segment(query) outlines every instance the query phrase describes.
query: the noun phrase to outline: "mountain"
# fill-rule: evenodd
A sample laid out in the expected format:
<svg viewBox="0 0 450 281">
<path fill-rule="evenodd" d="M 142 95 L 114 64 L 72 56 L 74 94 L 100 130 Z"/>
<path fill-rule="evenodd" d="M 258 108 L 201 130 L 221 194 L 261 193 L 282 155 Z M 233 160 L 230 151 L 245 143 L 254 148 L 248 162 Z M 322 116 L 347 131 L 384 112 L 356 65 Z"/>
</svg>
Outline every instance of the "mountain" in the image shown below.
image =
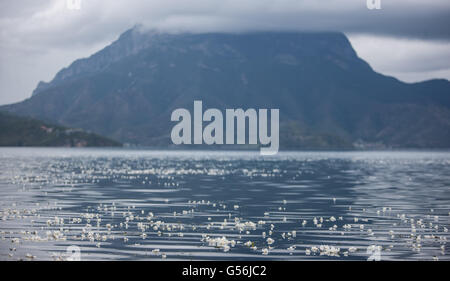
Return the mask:
<svg viewBox="0 0 450 281">
<path fill-rule="evenodd" d="M 54 79 L 48 83 L 41 82 L 30 98 L 22 102 L 0 107 L 0 109 L 22 115 L 30 116 L 68 126 L 86 129 L 124 142 L 145 145 L 170 145 L 170 131 L 174 124 L 170 120 L 170 114 L 176 108 L 186 108 L 192 110 L 194 100 L 203 100 L 203 108 L 280 108 L 280 148 L 410 147 L 415 148 L 439 148 L 450 147 L 450 82 L 446 80 L 432 80 L 419 83 L 404 83 L 394 78 L 377 73 L 363 60 L 359 58 L 344 33 L 265 32 L 236 34 L 213 33 L 199 34 L 170 34 L 151 31 L 141 31 L 136 27 L 125 32 L 115 42 L 88 58 L 77 60 L 57 73 Z"/>
<path fill-rule="evenodd" d="M 117 142 L 97 135 L 92 133 L 85 132 L 79 129 L 73 129 L 52 125 L 30 118 L 14 116 L 0 112 L 0 146 L 64 146 L 75 147 L 98 146 L 121 146 L 121 144 Z"/>
</svg>

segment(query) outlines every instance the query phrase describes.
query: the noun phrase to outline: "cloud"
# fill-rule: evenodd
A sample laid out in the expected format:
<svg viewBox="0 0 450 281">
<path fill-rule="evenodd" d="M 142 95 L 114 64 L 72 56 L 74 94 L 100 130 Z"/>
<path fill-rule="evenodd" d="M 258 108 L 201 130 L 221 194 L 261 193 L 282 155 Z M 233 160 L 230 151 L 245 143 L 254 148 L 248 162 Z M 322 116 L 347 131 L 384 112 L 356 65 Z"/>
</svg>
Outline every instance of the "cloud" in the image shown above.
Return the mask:
<svg viewBox="0 0 450 281">
<path fill-rule="evenodd" d="M 450 42 L 446 41 L 436 41 L 402 38 L 396 38 L 381 36 L 364 35 L 356 34 L 347 34 L 358 55 L 365 60 L 377 71 L 384 74 L 393 76 L 403 81 L 412 82 L 435 78 L 450 78 Z"/>
<path fill-rule="evenodd" d="M 441 41 L 450 43 L 450 2 L 446 0 L 399 0 L 393 1 L 381 0 L 381 10 L 369 10 L 366 6 L 366 0 L 182 0 L 81 0 L 81 10 L 68 10 L 65 0 L 23 0 L 21 1 L 0 1 L 0 104 L 20 100 L 29 96 L 39 80 L 50 80 L 58 70 L 77 58 L 87 56 L 116 39 L 120 33 L 137 24 L 142 24 L 147 28 L 157 29 L 168 32 L 211 32 L 215 31 L 240 32 L 261 30 L 340 31 L 350 34 L 356 34 L 396 40 L 412 39 L 422 42 Z M 370 61 L 384 70 L 388 61 L 381 58 L 372 58 L 377 50 L 368 51 L 371 47 L 367 44 L 354 44 L 361 49 L 361 54 L 369 54 Z M 422 57 L 429 70 L 422 69 L 416 74 L 419 80 L 421 72 L 445 71 L 446 66 Z M 437 48 L 433 56 L 437 58 L 444 50 Z M 405 59 L 398 59 L 403 65 L 412 65 Z M 406 55 L 409 49 L 407 44 L 402 46 Z M 416 54 L 421 52 L 414 46 L 411 52 Z M 391 73 L 400 73 L 403 71 L 394 69 Z M 416 62 L 412 64 L 417 67 L 424 67 Z"/>
<path fill-rule="evenodd" d="M 382 10 L 369 10 L 366 6 L 366 0 L 219 0 L 184 0 L 180 1 L 166 0 L 88 0 L 81 0 L 81 10 L 68 10 L 64 0 L 45 1 L 41 0 L 2 1 L 0 5 L 0 32 L 2 39 L 20 38 L 21 42 L 41 46 L 65 47 L 69 44 L 81 45 L 113 39 L 120 32 L 136 24 L 143 24 L 150 28 L 155 28 L 165 31 L 189 31 L 194 32 L 217 31 L 292 30 L 330 30 L 418 38 L 450 40 L 450 3 L 446 0 L 423 1 L 411 0 L 382 1 Z"/>
</svg>

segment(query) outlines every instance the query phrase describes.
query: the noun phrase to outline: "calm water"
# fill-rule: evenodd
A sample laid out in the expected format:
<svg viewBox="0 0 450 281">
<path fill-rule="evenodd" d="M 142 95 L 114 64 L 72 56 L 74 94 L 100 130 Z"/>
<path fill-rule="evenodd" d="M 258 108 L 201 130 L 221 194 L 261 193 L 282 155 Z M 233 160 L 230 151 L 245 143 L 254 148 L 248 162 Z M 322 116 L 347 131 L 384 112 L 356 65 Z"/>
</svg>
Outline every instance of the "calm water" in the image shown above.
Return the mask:
<svg viewBox="0 0 450 281">
<path fill-rule="evenodd" d="M 79 149 L 1 148 L 0 153 L 0 260 L 31 259 L 44 260 L 77 258 L 78 248 L 82 260 L 113 259 L 133 260 L 148 259 L 252 260 L 265 259 L 363 259 L 379 257 L 383 260 L 408 259 L 423 260 L 450 260 L 447 242 L 450 223 L 450 152 L 310 152 L 280 153 L 273 157 L 262 157 L 256 152 L 155 151 L 118 149 Z"/>
</svg>

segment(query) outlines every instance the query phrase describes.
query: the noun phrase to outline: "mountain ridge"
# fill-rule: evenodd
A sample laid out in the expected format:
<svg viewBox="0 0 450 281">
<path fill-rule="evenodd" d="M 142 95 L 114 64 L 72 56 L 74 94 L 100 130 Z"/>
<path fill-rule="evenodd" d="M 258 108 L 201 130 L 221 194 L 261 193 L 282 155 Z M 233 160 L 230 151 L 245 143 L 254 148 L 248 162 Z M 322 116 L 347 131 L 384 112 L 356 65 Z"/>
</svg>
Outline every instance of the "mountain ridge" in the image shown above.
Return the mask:
<svg viewBox="0 0 450 281">
<path fill-rule="evenodd" d="M 117 147 L 122 145 L 118 142 L 89 132 L 84 131 L 80 129 L 68 128 L 47 123 L 38 120 L 25 117 L 20 117 L 1 112 L 0 113 L 0 146 L 42 146 L 46 147 L 51 146 L 80 147 L 105 147 Z"/>
<path fill-rule="evenodd" d="M 376 73 L 363 59 L 359 58 L 344 34 L 332 32 L 321 33 L 287 32 L 259 32 L 239 34 L 216 33 L 196 34 L 169 34 L 154 32 L 144 33 L 135 28 L 125 32 L 115 42 L 87 58 L 74 61 L 70 66 L 59 71 L 50 83 L 40 83 L 31 98 L 19 103 L 0 107 L 3 110 L 90 130 L 126 142 L 145 145 L 170 145 L 170 111 L 181 107 L 191 109 L 194 99 L 201 99 L 207 108 L 280 108 L 281 129 L 297 131 L 296 135 L 280 130 L 282 148 L 313 148 L 317 147 L 344 148 L 351 147 L 354 143 L 373 144 L 381 143 L 383 147 L 450 147 L 450 82 L 446 80 L 431 80 L 415 83 L 404 83 L 395 78 Z"/>
</svg>

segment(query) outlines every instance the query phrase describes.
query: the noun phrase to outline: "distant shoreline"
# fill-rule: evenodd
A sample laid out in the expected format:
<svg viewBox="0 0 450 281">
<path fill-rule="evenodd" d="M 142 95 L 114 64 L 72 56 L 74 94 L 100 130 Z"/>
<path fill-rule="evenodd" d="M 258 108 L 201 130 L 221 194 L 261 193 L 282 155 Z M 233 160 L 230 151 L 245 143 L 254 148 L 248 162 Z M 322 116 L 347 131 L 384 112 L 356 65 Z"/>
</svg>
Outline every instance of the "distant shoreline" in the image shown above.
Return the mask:
<svg viewBox="0 0 450 281">
<path fill-rule="evenodd" d="M 251 152 L 259 153 L 259 150 L 255 149 L 239 149 L 235 148 L 223 149 L 206 148 L 202 149 L 196 148 L 171 148 L 163 147 L 141 146 L 125 147 L 127 146 L 93 146 L 79 147 L 57 146 L 0 146 L 0 149 L 6 149 L 11 148 L 15 149 L 22 148 L 27 149 L 31 148 L 42 149 L 59 149 L 82 150 L 95 150 L 93 149 L 107 150 L 152 151 L 163 151 L 174 152 L 178 151 L 183 152 Z M 280 149 L 279 153 L 298 152 L 450 152 L 450 148 L 388 148 L 384 149 Z"/>
</svg>

